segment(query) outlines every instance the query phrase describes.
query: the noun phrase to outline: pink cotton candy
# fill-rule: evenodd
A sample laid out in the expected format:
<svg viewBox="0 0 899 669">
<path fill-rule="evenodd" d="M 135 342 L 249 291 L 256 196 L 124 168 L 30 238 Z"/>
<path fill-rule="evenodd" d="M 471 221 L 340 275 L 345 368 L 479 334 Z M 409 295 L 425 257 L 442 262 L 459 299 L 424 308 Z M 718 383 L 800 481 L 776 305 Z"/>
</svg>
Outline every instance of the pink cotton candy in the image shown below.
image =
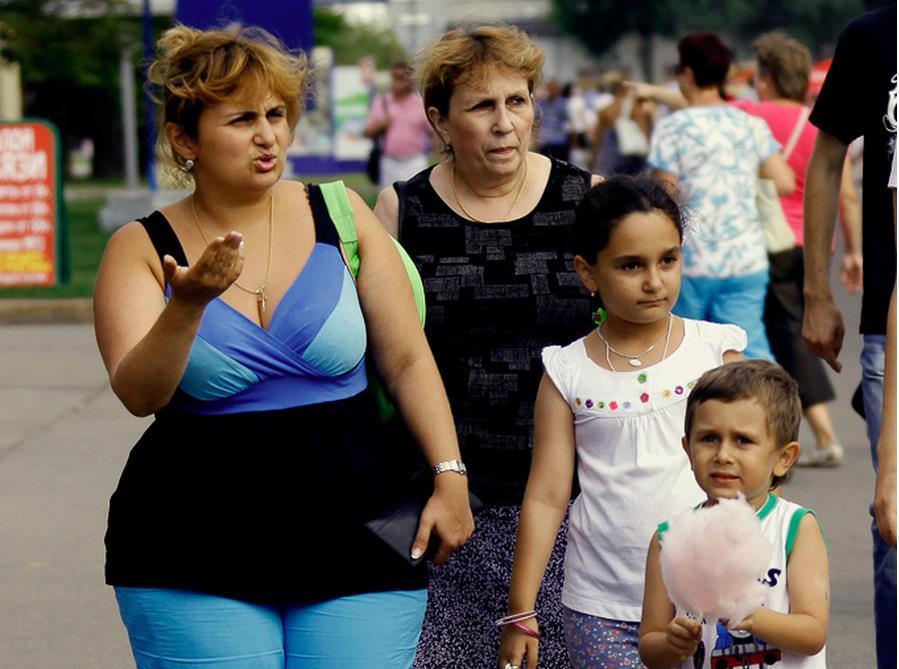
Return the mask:
<svg viewBox="0 0 899 669">
<path fill-rule="evenodd" d="M 660 557 L 662 576 L 670 599 L 679 609 L 709 621 L 724 619 L 736 624 L 763 604 L 767 588 L 760 580 L 771 562 L 772 548 L 761 532 L 761 524 L 755 512 L 742 495 L 737 499 L 723 499 L 713 506 L 686 512 L 671 522 L 662 539 Z"/>
</svg>

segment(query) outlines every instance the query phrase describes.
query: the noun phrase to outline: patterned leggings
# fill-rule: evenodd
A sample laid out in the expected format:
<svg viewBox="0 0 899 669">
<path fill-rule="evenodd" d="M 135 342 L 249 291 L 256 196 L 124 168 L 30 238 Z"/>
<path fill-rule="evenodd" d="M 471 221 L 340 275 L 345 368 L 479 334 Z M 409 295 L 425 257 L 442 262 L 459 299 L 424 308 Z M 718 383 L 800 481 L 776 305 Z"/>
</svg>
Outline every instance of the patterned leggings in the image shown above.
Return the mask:
<svg viewBox="0 0 899 669">
<path fill-rule="evenodd" d="M 606 619 L 578 612 L 565 607 L 563 612 L 565 640 L 573 669 L 646 669 L 639 658 L 638 645 L 639 623 Z"/>
</svg>

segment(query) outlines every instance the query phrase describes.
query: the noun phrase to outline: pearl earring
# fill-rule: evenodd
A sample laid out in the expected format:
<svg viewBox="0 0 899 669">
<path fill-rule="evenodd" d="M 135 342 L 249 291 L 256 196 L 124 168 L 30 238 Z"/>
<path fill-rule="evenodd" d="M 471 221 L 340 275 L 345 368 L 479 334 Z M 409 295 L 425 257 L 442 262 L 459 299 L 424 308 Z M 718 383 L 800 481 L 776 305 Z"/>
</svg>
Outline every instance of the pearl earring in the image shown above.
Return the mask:
<svg viewBox="0 0 899 669">
<path fill-rule="evenodd" d="M 191 171 L 195 164 L 194 160 L 188 158 L 185 162 L 184 166 L 187 172 Z"/>
</svg>

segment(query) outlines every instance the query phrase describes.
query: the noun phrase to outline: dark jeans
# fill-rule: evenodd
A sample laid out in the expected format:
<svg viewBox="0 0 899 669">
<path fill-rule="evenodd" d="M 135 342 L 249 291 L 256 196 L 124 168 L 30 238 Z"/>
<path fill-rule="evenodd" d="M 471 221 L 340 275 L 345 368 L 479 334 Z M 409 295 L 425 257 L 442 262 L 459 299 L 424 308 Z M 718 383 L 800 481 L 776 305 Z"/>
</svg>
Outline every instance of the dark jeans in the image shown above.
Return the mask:
<svg viewBox="0 0 899 669">
<path fill-rule="evenodd" d="M 874 610 L 878 669 L 895 669 L 897 665 L 896 647 L 897 639 L 897 628 L 896 551 L 883 541 L 874 521 L 872 521 L 874 582 Z M 867 429 L 875 472 L 878 465 L 876 450 L 882 419 L 885 337 L 881 335 L 865 335 L 861 361 L 863 374 L 862 383 Z"/>
</svg>

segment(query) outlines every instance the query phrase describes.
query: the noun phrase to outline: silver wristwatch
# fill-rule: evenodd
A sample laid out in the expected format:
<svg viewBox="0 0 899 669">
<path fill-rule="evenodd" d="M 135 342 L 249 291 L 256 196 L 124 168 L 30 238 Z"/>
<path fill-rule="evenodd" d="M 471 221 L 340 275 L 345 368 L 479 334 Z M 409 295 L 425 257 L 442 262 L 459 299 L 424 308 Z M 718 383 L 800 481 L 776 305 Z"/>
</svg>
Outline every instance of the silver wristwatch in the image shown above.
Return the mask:
<svg viewBox="0 0 899 669">
<path fill-rule="evenodd" d="M 444 472 L 452 471 L 464 476 L 467 475 L 467 469 L 464 463 L 460 460 L 454 460 L 456 459 L 439 462 L 432 467 L 432 471 L 435 476 Z"/>
</svg>

